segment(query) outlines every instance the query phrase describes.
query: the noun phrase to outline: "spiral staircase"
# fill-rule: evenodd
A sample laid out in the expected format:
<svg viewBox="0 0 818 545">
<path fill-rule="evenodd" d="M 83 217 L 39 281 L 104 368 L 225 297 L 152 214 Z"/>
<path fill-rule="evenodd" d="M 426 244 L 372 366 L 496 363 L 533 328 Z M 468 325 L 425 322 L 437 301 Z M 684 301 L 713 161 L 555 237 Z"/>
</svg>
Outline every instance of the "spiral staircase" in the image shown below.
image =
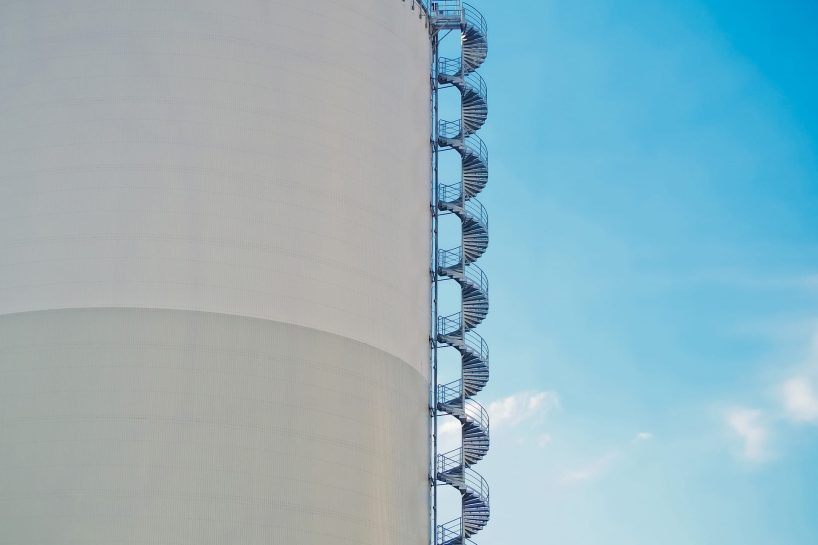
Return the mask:
<svg viewBox="0 0 818 545">
<path fill-rule="evenodd" d="M 487 212 L 477 198 L 488 182 L 488 155 L 486 146 L 476 133 L 484 126 L 488 115 L 487 91 L 484 79 L 476 72 L 488 55 L 487 28 L 484 17 L 471 6 L 458 0 L 430 0 L 427 7 L 435 38 L 446 31 L 460 32 L 461 58 L 441 58 L 435 50 L 434 80 L 436 93 L 444 87 L 455 87 L 460 93 L 460 118 L 452 121 L 438 119 L 434 141 L 436 154 L 453 151 L 459 154 L 462 168 L 459 182 L 443 185 L 436 179 L 436 222 L 439 215 L 452 214 L 459 218 L 462 228 L 461 245 L 450 249 L 438 249 L 435 256 L 435 282 L 454 281 L 459 285 L 462 296 L 460 311 L 442 316 L 436 308 L 434 348 L 449 346 L 460 352 L 461 378 L 448 383 L 434 386 L 434 416 L 450 415 L 459 421 L 462 432 L 462 446 L 445 453 L 437 453 L 434 465 L 434 486 L 441 484 L 454 487 L 462 497 L 462 515 L 435 527 L 434 545 L 464 545 L 473 543 L 470 538 L 486 526 L 490 515 L 489 488 L 486 482 L 472 467 L 486 456 L 489 448 L 489 420 L 487 412 L 474 398 L 487 384 L 489 377 L 489 352 L 485 341 L 474 331 L 485 319 L 489 310 L 488 279 L 476 262 L 486 251 L 489 241 Z"/>
</svg>

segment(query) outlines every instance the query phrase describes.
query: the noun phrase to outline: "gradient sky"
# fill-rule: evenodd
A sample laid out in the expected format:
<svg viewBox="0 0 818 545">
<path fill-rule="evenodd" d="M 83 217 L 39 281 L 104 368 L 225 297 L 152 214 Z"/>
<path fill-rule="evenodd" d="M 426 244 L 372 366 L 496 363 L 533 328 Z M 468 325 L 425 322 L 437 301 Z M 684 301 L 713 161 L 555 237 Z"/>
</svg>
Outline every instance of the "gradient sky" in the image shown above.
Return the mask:
<svg viewBox="0 0 818 545">
<path fill-rule="evenodd" d="M 480 545 L 523 543 L 575 545 L 816 545 L 818 536 L 818 2 L 792 1 L 521 0 L 516 2 L 474 1 L 490 23 L 491 57 L 482 71 L 489 84 L 491 117 L 483 136 L 490 146 L 492 179 L 483 199 L 491 214 L 492 246 L 482 263 L 492 281 L 492 314 L 481 331 L 492 347 L 492 382 L 480 398 L 492 411 L 492 454 L 476 468 L 491 481 L 493 521 L 479 537 Z"/>
</svg>

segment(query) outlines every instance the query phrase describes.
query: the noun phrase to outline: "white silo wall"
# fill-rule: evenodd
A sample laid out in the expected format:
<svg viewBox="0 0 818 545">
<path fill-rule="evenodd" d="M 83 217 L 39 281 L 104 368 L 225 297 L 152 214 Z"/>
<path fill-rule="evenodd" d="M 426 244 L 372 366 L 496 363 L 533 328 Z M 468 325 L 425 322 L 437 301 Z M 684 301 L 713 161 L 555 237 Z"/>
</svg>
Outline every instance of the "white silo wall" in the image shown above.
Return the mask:
<svg viewBox="0 0 818 545">
<path fill-rule="evenodd" d="M 429 290 L 429 39 L 425 21 L 410 0 L 21 0 L 0 2 L 0 544 L 271 545 L 424 545 L 428 538 L 427 426 Z"/>
</svg>

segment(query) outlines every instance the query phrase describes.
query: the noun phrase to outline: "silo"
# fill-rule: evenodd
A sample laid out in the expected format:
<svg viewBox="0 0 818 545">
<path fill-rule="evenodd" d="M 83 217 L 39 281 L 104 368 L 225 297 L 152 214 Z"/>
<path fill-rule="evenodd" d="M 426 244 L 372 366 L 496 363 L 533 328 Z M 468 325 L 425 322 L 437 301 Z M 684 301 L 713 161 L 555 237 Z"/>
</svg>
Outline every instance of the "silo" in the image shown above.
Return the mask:
<svg viewBox="0 0 818 545">
<path fill-rule="evenodd" d="M 430 251 L 430 37 L 422 8 L 411 0 L 27 0 L 0 2 L 0 544 L 54 544 L 421 545 L 428 542 Z"/>
</svg>

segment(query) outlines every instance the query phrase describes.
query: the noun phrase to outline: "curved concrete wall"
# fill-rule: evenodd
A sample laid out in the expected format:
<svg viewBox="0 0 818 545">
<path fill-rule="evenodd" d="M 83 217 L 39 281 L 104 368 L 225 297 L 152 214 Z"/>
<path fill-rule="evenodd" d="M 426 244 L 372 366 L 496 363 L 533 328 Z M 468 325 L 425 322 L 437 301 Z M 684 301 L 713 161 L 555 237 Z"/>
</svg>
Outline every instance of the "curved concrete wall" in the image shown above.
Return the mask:
<svg viewBox="0 0 818 545">
<path fill-rule="evenodd" d="M 402 0 L 63 0 L 19 0 L 0 4 L 0 544 L 335 544 L 422 545 L 428 541 L 427 442 L 429 243 L 429 41 L 425 21 Z"/>
</svg>

